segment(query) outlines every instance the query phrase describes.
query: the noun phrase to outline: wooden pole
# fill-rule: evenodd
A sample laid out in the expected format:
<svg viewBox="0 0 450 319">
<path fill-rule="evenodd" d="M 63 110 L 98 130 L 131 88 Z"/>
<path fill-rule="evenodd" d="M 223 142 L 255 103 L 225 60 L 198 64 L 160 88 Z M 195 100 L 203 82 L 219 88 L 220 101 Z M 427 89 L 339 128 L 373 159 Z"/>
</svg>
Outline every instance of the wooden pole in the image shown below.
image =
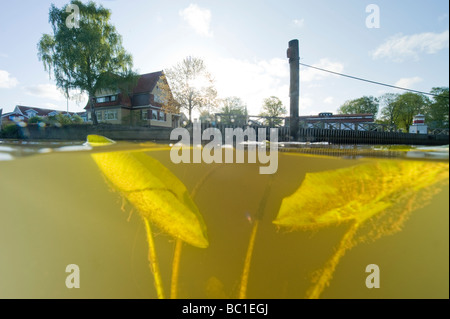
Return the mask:
<svg viewBox="0 0 450 319">
<path fill-rule="evenodd" d="M 287 52 L 287 56 L 289 60 L 290 68 L 290 123 L 291 135 L 295 141 L 298 139 L 299 117 L 299 59 L 299 41 L 296 39 L 289 41 L 289 46 Z"/>
</svg>

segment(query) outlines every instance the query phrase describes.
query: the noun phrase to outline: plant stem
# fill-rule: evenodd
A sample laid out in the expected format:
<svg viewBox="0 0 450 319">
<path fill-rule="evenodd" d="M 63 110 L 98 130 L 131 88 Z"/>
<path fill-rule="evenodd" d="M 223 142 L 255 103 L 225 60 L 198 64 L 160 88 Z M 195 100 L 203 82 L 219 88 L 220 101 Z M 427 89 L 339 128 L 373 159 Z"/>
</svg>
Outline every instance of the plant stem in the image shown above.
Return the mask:
<svg viewBox="0 0 450 319">
<path fill-rule="evenodd" d="M 143 218 L 144 221 L 149 248 L 148 257 L 150 265 L 150 268 L 153 274 L 154 280 L 155 288 L 157 292 L 158 299 L 165 299 L 164 294 L 162 281 L 157 258 L 155 246 L 151 230 L 150 224 L 147 218 Z"/>
<path fill-rule="evenodd" d="M 183 241 L 177 237 L 176 241 L 174 254 L 172 266 L 171 290 L 171 292 L 170 299 L 176 299 L 177 297 L 178 287 L 177 289 L 179 273 L 180 258 L 182 249 Z"/>
<path fill-rule="evenodd" d="M 176 299 L 178 294 L 178 288 L 179 268 L 181 257 L 181 253 L 183 245 L 183 241 L 177 238 L 176 241 L 173 260 L 172 265 L 171 290 L 170 299 Z M 196 184 L 190 194 L 191 198 L 194 199 L 199 189 L 204 183 L 206 180 L 216 169 L 214 166 L 210 171 L 201 178 Z"/>
<path fill-rule="evenodd" d="M 267 184 L 261 201 L 259 205 L 258 210 L 255 216 L 255 220 L 253 225 L 249 243 L 247 250 L 241 281 L 239 296 L 240 299 L 245 299 L 247 290 L 248 279 L 249 275 L 251 262 L 255 241 L 259 223 L 262 220 L 264 213 L 267 201 L 274 178 L 273 174 L 269 180 L 268 184 Z"/>
<path fill-rule="evenodd" d="M 345 234 L 341 240 L 337 249 L 333 256 L 329 259 L 325 266 L 322 270 L 319 278 L 316 283 L 307 293 L 307 299 L 318 299 L 323 291 L 329 284 L 333 276 L 333 274 L 342 256 L 344 256 L 345 252 L 353 247 L 353 238 L 356 232 L 360 225 L 358 222 L 355 222 L 349 229 Z"/>
<path fill-rule="evenodd" d="M 257 230 L 258 230 L 259 220 L 256 219 L 253 225 L 252 232 L 250 238 L 249 244 L 247 250 L 242 276 L 241 278 L 241 282 L 239 294 L 239 299 L 245 299 L 246 297 L 247 288 L 250 268 L 253 251 Z"/>
</svg>

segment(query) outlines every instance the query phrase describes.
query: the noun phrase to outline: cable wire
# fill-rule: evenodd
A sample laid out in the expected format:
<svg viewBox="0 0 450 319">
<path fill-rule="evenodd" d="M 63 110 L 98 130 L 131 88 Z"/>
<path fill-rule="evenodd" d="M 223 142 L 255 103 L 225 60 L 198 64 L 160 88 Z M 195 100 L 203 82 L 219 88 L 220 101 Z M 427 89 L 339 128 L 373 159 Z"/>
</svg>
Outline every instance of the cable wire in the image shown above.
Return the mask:
<svg viewBox="0 0 450 319">
<path fill-rule="evenodd" d="M 411 89 L 401 87 L 374 81 L 361 78 L 336 72 L 320 68 L 306 64 L 302 63 L 298 63 L 303 66 L 308 67 L 333 74 L 350 78 L 375 84 L 389 87 L 403 90 L 421 94 L 428 95 L 436 97 L 443 97 L 448 99 L 449 97 L 448 96 L 444 96 L 432 93 L 429 93 Z"/>
</svg>

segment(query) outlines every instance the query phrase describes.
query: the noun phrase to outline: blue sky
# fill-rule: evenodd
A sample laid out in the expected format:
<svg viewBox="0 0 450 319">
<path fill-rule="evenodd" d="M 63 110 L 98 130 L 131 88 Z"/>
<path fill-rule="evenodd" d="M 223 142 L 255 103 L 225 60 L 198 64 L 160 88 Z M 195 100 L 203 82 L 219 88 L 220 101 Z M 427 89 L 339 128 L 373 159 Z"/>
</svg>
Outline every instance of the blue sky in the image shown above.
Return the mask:
<svg viewBox="0 0 450 319">
<path fill-rule="evenodd" d="M 202 57 L 216 81 L 216 86 L 221 97 L 238 96 L 248 105 L 250 114 L 258 114 L 264 98 L 274 95 L 280 98 L 288 109 L 289 103 L 289 68 L 286 52 L 289 40 L 299 39 L 301 62 L 347 74 L 427 92 L 437 86 L 449 86 L 449 6 L 447 0 L 398 0 L 394 1 L 332 0 L 250 0 L 172 0 L 164 1 L 142 0 L 110 0 L 96 2 L 112 10 L 112 22 L 122 36 L 124 47 L 134 57 L 134 67 L 140 74 L 168 69 L 188 55 Z M 66 100 L 58 91 L 37 57 L 37 44 L 43 33 L 52 33 L 47 17 L 51 2 L 60 8 L 70 1 L 23 0 L 13 1 L 0 0 L 0 106 L 5 112 L 11 111 L 17 104 L 66 110 Z M 379 96 L 384 93 L 402 91 L 353 80 L 301 67 L 300 74 L 300 114 L 315 114 L 326 111 L 334 112 L 347 100 L 367 95 Z M 368 28 L 365 21 L 374 11 L 366 12 L 366 7 L 374 3 L 379 9 L 379 28 Z M 69 111 L 81 111 L 86 103 L 82 96 L 80 101 L 69 101 Z"/>
</svg>

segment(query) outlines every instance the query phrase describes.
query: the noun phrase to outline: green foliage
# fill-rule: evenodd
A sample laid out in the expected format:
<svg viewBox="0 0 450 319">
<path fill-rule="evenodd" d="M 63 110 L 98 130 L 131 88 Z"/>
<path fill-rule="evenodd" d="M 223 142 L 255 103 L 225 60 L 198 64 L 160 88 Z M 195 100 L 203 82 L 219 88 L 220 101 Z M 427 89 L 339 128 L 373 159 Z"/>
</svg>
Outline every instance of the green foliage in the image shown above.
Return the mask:
<svg viewBox="0 0 450 319">
<path fill-rule="evenodd" d="M 371 96 L 364 96 L 357 99 L 346 101 L 338 110 L 338 114 L 373 114 L 375 118 L 378 112 L 379 102 L 378 98 Z"/>
<path fill-rule="evenodd" d="M 380 119 L 379 121 L 384 124 L 392 125 L 396 125 L 397 123 L 397 118 L 398 114 L 397 114 L 395 106 L 395 102 L 401 94 L 387 93 L 379 97 L 380 104 L 382 107 L 380 113 Z"/>
<path fill-rule="evenodd" d="M 282 102 L 278 97 L 272 96 L 271 97 L 264 99 L 263 105 L 262 107 L 262 111 L 259 116 L 274 117 L 280 117 L 286 114 L 287 112 L 286 108 L 283 106 Z M 268 119 L 264 120 L 264 125 L 276 126 L 280 126 L 282 123 L 282 119 Z"/>
<path fill-rule="evenodd" d="M 20 130 L 19 126 L 15 124 L 5 124 L 0 132 L 0 137 L 7 138 L 20 138 L 21 133 Z"/>
<path fill-rule="evenodd" d="M 215 119 L 215 118 L 214 114 L 211 114 L 208 110 L 204 110 L 200 112 L 199 120 L 203 123 L 210 123 L 214 121 Z"/>
<path fill-rule="evenodd" d="M 449 87 L 435 87 L 431 89 L 431 93 L 436 94 L 429 106 L 427 113 L 427 120 L 431 128 L 449 128 Z"/>
<path fill-rule="evenodd" d="M 47 119 L 47 123 L 54 126 L 62 126 L 72 124 L 72 122 L 69 116 L 59 113 L 53 116 L 49 116 Z"/>
<path fill-rule="evenodd" d="M 411 125 L 412 125 L 414 116 L 418 114 L 426 114 L 428 107 L 430 103 L 429 99 L 425 95 L 409 92 L 405 92 L 407 93 L 402 94 L 395 100 L 394 105 L 394 110 L 396 122 L 397 127 L 402 129 L 408 132 Z"/>
<path fill-rule="evenodd" d="M 378 123 L 390 125 L 407 132 L 412 124 L 414 116 L 421 114 L 426 115 L 426 122 L 430 128 L 449 128 L 449 87 L 435 87 L 429 92 L 436 95 L 431 99 L 422 94 L 407 92 L 402 94 L 392 93 L 387 93 L 380 96 L 377 100 L 381 108 L 379 118 L 375 121 Z M 338 110 L 341 112 L 346 112 L 353 113 L 359 109 L 354 105 L 361 105 L 365 97 L 347 102 Z"/>
<path fill-rule="evenodd" d="M 221 114 L 221 124 L 238 125 L 243 125 L 247 124 L 247 115 L 248 117 L 247 107 L 243 101 L 238 97 L 232 96 L 234 97 L 228 97 L 220 101 L 222 106 L 219 111 Z"/>
<path fill-rule="evenodd" d="M 83 120 L 79 115 L 75 114 L 71 116 L 72 125 L 73 124 L 83 124 L 84 122 Z"/>
<path fill-rule="evenodd" d="M 36 116 L 31 117 L 28 121 L 29 124 L 36 124 L 42 122 L 44 122 L 44 119 L 42 117 Z"/>
<path fill-rule="evenodd" d="M 122 39 L 110 21 L 111 12 L 102 6 L 98 6 L 93 2 L 85 3 L 73 0 L 71 4 L 78 5 L 80 12 L 79 28 L 69 28 L 66 24 L 66 20 L 71 13 L 66 11 L 67 5 L 60 9 L 52 4 L 49 13 L 49 20 L 53 33 L 43 35 L 38 44 L 38 57 L 43 63 L 50 76 L 53 72 L 57 87 L 63 90 L 68 95 L 69 90 L 76 89 L 88 93 L 91 104 L 91 112 L 94 124 L 97 124 L 97 120 L 92 102 L 96 92 L 102 89 L 117 89 L 125 83 L 136 80 L 136 74 L 131 71 L 132 65 L 132 57 L 122 48 Z"/>
<path fill-rule="evenodd" d="M 51 126 L 55 126 L 59 127 L 68 125 L 77 124 L 82 124 L 84 123 L 83 119 L 79 116 L 75 114 L 76 115 L 69 115 L 61 113 L 55 114 L 57 115 L 47 117 L 47 118 L 41 120 L 40 122 L 44 122 L 46 124 Z"/>
</svg>

